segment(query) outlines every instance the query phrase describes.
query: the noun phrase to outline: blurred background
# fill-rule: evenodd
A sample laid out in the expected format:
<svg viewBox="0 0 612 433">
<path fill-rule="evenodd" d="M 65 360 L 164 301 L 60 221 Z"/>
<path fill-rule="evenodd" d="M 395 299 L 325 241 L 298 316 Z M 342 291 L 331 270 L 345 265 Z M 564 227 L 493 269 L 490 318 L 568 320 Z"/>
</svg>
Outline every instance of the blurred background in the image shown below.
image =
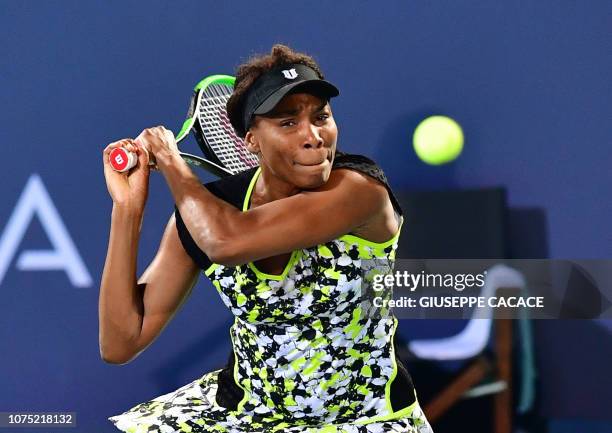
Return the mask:
<svg viewBox="0 0 612 433">
<path fill-rule="evenodd" d="M 203 277 L 186 304 L 154 344 L 127 366 L 105 365 L 98 352 L 97 292 L 106 251 L 111 205 L 102 174 L 101 151 L 110 141 L 137 135 L 143 128 L 160 124 L 177 131 L 185 116 L 193 87 L 202 77 L 216 73 L 233 74 L 235 67 L 253 54 L 267 52 L 274 43 L 284 43 L 315 56 L 329 80 L 342 90 L 333 103 L 341 150 L 368 155 L 379 163 L 408 208 L 413 198 L 454 203 L 441 223 L 459 237 L 479 209 L 460 198 L 467 191 L 496 189 L 502 198 L 494 250 L 445 250 L 443 241 L 434 253 L 441 257 L 605 259 L 611 257 L 612 111 L 612 4 L 608 1 L 417 1 L 253 2 L 9 1 L 0 2 L 0 138 L 5 162 L 0 193 L 0 411 L 68 411 L 78 413 L 75 432 L 102 433 L 117 431 L 106 418 L 187 383 L 225 362 L 230 349 L 228 331 L 232 319 L 210 283 Z M 612 433 L 612 323 L 602 320 L 548 320 L 531 322 L 531 399 L 519 401 L 522 390 L 514 384 L 512 408 L 514 431 Z M 412 147 L 412 135 L 419 122 L 430 115 L 446 115 L 458 121 L 465 135 L 465 149 L 454 162 L 432 167 L 419 160 Z M 492 431 L 495 394 L 460 400 L 433 425 L 437 432 Z M 142 271 L 153 256 L 174 203 L 160 175 L 153 175 L 141 241 L 139 267 Z M 463 368 L 461 361 L 425 367 L 419 362 L 409 365 L 423 402 Z M 462 332 L 464 321 L 402 320 L 398 331 L 402 341 L 445 337 Z M 521 381 L 525 347 L 513 336 L 514 380 Z M 416 228 L 407 217 L 402 242 L 406 257 L 424 253 L 409 242 Z M 436 218 L 426 225 L 436 233 Z M 440 215 L 440 209 L 431 204 L 432 215 Z M 186 148 L 196 152 L 193 140 Z"/>
</svg>

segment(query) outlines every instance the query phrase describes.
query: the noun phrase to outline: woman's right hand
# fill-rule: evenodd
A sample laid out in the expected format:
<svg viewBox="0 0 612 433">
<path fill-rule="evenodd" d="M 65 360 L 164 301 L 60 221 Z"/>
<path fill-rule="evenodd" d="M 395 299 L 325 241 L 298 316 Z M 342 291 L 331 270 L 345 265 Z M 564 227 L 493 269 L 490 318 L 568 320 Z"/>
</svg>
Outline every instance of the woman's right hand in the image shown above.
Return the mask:
<svg viewBox="0 0 612 433">
<path fill-rule="evenodd" d="M 128 209 L 133 211 L 142 212 L 145 206 L 148 194 L 148 187 L 150 170 L 148 152 L 131 139 L 122 139 L 108 145 L 103 152 L 103 158 L 104 174 L 108 190 L 114 204 Z M 128 151 L 136 153 L 138 158 L 138 164 L 133 168 L 127 172 L 118 172 L 113 169 L 109 161 L 109 155 L 112 150 L 118 147 L 125 147 Z"/>
</svg>

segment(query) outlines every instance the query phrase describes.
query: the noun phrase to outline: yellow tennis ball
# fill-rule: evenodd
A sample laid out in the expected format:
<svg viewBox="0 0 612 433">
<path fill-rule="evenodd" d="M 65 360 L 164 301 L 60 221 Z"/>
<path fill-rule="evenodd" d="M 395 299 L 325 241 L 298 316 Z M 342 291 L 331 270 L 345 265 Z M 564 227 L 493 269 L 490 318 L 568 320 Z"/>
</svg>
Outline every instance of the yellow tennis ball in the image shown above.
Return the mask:
<svg viewBox="0 0 612 433">
<path fill-rule="evenodd" d="M 452 161 L 458 157 L 463 149 L 464 137 L 463 132 L 459 124 L 451 118 L 444 116 L 431 116 L 422 121 L 415 130 L 413 137 L 413 146 L 416 153 L 423 162 L 433 165 L 441 165 Z"/>
</svg>

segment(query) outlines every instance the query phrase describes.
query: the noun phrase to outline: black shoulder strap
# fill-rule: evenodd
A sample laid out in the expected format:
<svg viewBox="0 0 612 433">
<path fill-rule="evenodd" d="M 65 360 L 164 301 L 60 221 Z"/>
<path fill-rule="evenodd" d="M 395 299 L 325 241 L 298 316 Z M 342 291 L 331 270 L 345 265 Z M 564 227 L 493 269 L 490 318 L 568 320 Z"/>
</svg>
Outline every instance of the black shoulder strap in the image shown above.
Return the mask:
<svg viewBox="0 0 612 433">
<path fill-rule="evenodd" d="M 333 168 L 350 168 L 368 175 L 382 183 L 386 188 L 393 206 L 399 215 L 403 215 L 401 207 L 393 192 L 383 171 L 374 161 L 362 155 L 344 153 L 337 150 L 334 160 Z"/>
</svg>

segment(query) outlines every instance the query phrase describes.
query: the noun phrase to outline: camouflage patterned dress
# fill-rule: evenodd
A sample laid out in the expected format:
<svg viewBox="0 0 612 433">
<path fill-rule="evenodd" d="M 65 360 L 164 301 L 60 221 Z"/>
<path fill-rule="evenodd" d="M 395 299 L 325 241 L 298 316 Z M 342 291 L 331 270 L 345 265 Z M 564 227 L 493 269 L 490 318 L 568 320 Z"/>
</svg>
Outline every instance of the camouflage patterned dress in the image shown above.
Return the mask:
<svg viewBox="0 0 612 433">
<path fill-rule="evenodd" d="M 231 331 L 233 353 L 226 368 L 210 372 L 177 390 L 140 404 L 122 414 L 109 418 L 120 430 L 131 433 L 211 432 L 366 433 L 431 433 L 431 429 L 418 403 L 410 377 L 395 354 L 393 338 L 398 321 L 390 311 L 373 313 L 364 294 L 365 283 L 375 274 L 388 273 L 393 267 L 399 232 L 386 242 L 376 243 L 348 234 L 320 245 L 294 251 L 280 276 L 258 270 L 253 263 L 232 267 L 212 263 L 194 243 L 177 211 L 177 228 L 185 249 L 204 271 L 235 318 Z M 251 193 L 260 169 L 253 170 L 205 185 L 217 196 L 244 210 L 248 209 Z M 370 160 L 362 156 L 337 153 L 334 165 L 362 171 L 388 185 L 381 170 Z M 389 188 L 391 200 L 400 215 L 401 211 Z"/>
</svg>

